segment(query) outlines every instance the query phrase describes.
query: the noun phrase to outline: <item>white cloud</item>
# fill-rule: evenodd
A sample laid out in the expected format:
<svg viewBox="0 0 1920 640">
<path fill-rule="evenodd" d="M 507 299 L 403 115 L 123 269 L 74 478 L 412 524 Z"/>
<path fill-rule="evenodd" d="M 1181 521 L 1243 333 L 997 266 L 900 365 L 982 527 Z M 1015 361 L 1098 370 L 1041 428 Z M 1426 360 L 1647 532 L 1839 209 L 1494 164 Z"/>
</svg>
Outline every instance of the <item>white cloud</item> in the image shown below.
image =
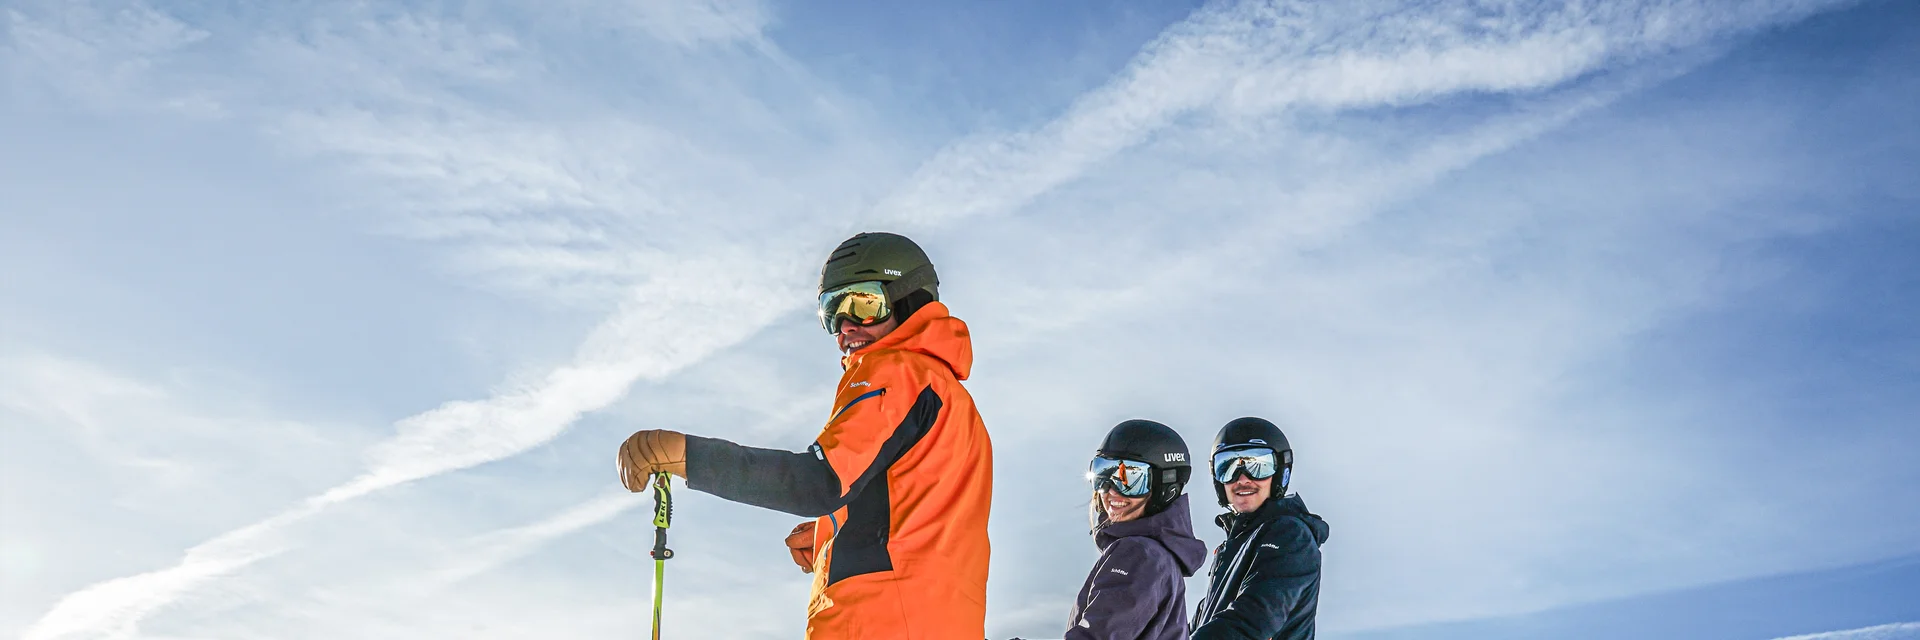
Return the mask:
<svg viewBox="0 0 1920 640">
<path fill-rule="evenodd" d="M 1237 118 L 1262 118 L 1296 108 L 1355 109 L 1406 104 L 1466 92 L 1533 91 L 1571 81 L 1602 66 L 1701 44 L 1765 25 L 1790 21 L 1840 2 L 1751 3 L 1725 13 L 1698 3 L 1635 3 L 1579 4 L 1542 11 L 1528 4 L 1477 8 L 1483 15 L 1442 3 L 1406 8 L 1383 2 L 1333 4 L 1277 1 L 1217 4 L 1170 28 L 1143 49 L 1113 81 L 1077 99 L 1066 114 L 1033 131 L 982 135 L 950 146 L 921 167 L 915 178 L 875 207 L 884 218 L 921 225 L 1013 211 L 1188 115 L 1210 111 Z"/>
<path fill-rule="evenodd" d="M 722 2 L 718 0 L 701 0 L 690 2 L 678 2 L 670 0 L 638 0 L 623 3 L 632 11 L 636 22 L 652 36 L 663 41 L 686 47 L 737 42 L 760 42 L 764 31 L 773 21 L 770 8 L 758 1 L 736 2 Z"/>
<path fill-rule="evenodd" d="M 396 422 L 394 436 L 368 448 L 357 474 L 268 518 L 191 547 L 177 566 L 100 583 L 67 596 L 28 633 L 31 638 L 132 636 L 152 614 L 223 584 L 242 589 L 241 570 L 301 546 L 293 530 L 346 501 L 555 444 L 583 416 L 618 404 L 640 380 L 698 389 L 681 371 L 722 379 L 708 395 L 682 393 L 657 411 L 698 421 L 752 400 L 774 403 L 721 436 L 786 436 L 809 427 L 820 408 L 786 373 L 734 374 L 755 361 L 714 362 L 710 357 L 740 342 L 783 347 L 794 338 L 760 332 L 801 305 L 814 246 L 833 241 L 852 219 L 931 231 L 956 250 L 935 257 L 961 269 L 948 290 L 972 306 L 984 362 L 975 395 L 1006 403 L 986 408 L 1004 445 L 1082 441 L 1064 429 L 1027 428 L 1051 416 L 1083 421 L 1100 406 L 1152 407 L 1157 393 L 1118 373 L 1192 346 L 1134 326 L 1086 333 L 1114 353 L 1090 353 L 1052 338 L 1131 315 L 1155 317 L 1173 288 L 1226 299 L 1254 284 L 1283 298 L 1260 309 L 1291 313 L 1262 345 L 1212 345 L 1252 356 L 1284 354 L 1305 368 L 1226 363 L 1220 368 L 1287 393 L 1217 385 L 1253 406 L 1286 406 L 1344 425 L 1411 421 L 1406 407 L 1445 407 L 1446 452 L 1511 451 L 1547 382 L 1586 354 L 1687 303 L 1689 291 L 1631 299 L 1563 297 L 1490 278 L 1451 284 L 1445 274 L 1485 275 L 1450 257 L 1404 250 L 1358 231 L 1399 201 L 1703 59 L 1688 51 L 1832 4 L 1756 3 L 1725 11 L 1698 4 L 1578 5 L 1542 15 L 1508 8 L 1480 16 L 1436 5 L 1389 12 L 1384 4 L 1219 4 L 1166 31 L 1111 82 L 1076 101 L 1061 117 L 1019 132 L 982 134 L 951 144 L 860 216 L 843 215 L 893 176 L 886 139 L 828 107 L 799 124 L 767 120 L 767 97 L 736 88 L 737 52 L 715 44 L 746 43 L 783 72 L 791 64 L 760 35 L 771 21 L 762 7 L 645 3 L 622 7 L 674 53 L 648 70 L 687 83 L 637 97 L 604 67 L 610 89 L 555 70 L 565 29 L 426 15 L 276 22 L 260 37 L 234 30 L 251 62 L 233 71 L 167 75 L 154 95 L 220 95 L 220 107 L 300 156 L 340 162 L 374 226 L 443 248 L 461 275 L 531 298 L 612 310 L 563 364 L 530 368 L 479 400 L 454 401 Z M 480 577 L 543 546 L 591 531 L 644 499 L 614 493 L 548 512 L 556 515 L 469 538 L 454 559 L 419 571 L 439 588 L 495 588 Z M 1440 127 L 1378 125 L 1379 134 L 1313 118 L 1481 93 L 1515 98 Z M 685 611 L 719 611 L 764 570 L 747 560 L 710 554 L 688 567 L 727 567 L 683 592 Z M 1108 357 L 1117 359 L 1078 389 L 1047 388 L 1080 402 L 1069 410 L 997 387 L 1000 380 L 1059 381 Z M 1053 604 L 996 575 L 996 603 L 1011 589 L 1028 605 L 994 609 L 996 630 L 1046 622 Z M 1526 216 L 1492 216 L 1433 231 L 1458 232 L 1461 252 L 1487 252 Z M 9 13 L 42 52 L 84 41 L 37 14 Z M 596 599 L 552 627 L 606 633 L 620 614 Z M 1431 470 L 1426 457 L 1368 447 L 1362 430 L 1319 443 Z M 1421 366 L 1389 378 L 1366 378 L 1396 346 L 1419 352 Z M 1062 272 L 1035 284 L 1001 264 L 1043 255 Z M 1458 603 L 1441 599 L 1367 611 L 1384 619 L 1419 617 Z M 1435 288 L 1487 302 L 1487 311 L 1424 307 Z M 1286 335 L 1362 335 L 1331 348 L 1291 343 Z M 1002 304 L 1021 295 L 1050 303 L 1044 314 L 1018 314 Z M 1366 266 L 1310 259 L 1334 248 L 1369 257 Z M 1421 333 L 1398 323 L 1423 312 L 1450 326 Z M 453 625 L 474 612 L 419 614 L 424 626 Z M 1002 500 L 1001 513 L 1033 513 L 1035 497 Z M 791 629 L 794 618 L 751 621 L 770 633 Z M 791 580 L 752 587 L 767 597 L 804 583 Z M 1542 384 L 1524 392 L 1487 394 L 1484 385 Z M 1061 251 L 1065 236 L 1101 245 L 1083 252 Z M 1525 566 L 1499 566 L 1488 572 L 1525 581 Z M 377 603 L 328 601 L 341 610 L 366 612 Z M 1394 401 L 1353 397 L 1353 387 L 1376 389 Z M 1380 544 L 1336 528 L 1343 545 Z M 776 91 L 817 98 L 819 87 L 791 86 Z M 1002 459 L 1033 461 L 1019 446 L 1006 448 Z M 1120 260 L 1132 241 L 1150 258 Z M 1189 225 L 1225 241 L 1179 235 Z M 187 44 L 134 49 L 151 57 Z M 1430 497 L 1438 486 L 1391 494 Z M 1529 332 L 1552 323 L 1568 324 L 1550 335 Z M 1608 310 L 1605 322 L 1572 322 Z M 1473 345 L 1524 351 L 1470 352 Z M 334 620 L 342 635 L 363 631 Z"/>
<path fill-rule="evenodd" d="M 29 639 L 42 640 L 79 636 L 126 637 L 134 631 L 140 619 L 205 582 L 286 550 L 279 531 L 333 505 L 399 484 L 515 455 L 553 439 L 585 412 L 601 409 L 619 398 L 636 379 L 663 377 L 747 336 L 787 308 L 785 291 L 770 290 L 763 274 L 689 260 L 684 267 L 702 276 L 695 281 L 666 274 L 633 292 L 630 303 L 590 334 L 572 363 L 556 368 L 528 387 L 504 390 L 485 400 L 454 402 L 397 423 L 398 435 L 371 448 L 365 472 L 274 517 L 228 533 L 193 548 L 172 568 L 102 582 L 68 595 L 27 632 Z M 728 318 L 727 323 L 712 323 L 708 318 Z"/>
<path fill-rule="evenodd" d="M 1920 623 L 1909 622 L 1881 625 L 1850 630 L 1826 632 L 1778 638 L 1775 640 L 1906 640 L 1920 637 Z"/>
<path fill-rule="evenodd" d="M 3 51 L 7 52 L 0 64 L 17 81 L 29 79 L 50 83 L 92 108 L 116 108 L 148 89 L 152 68 L 169 55 L 207 39 L 210 34 L 141 3 L 136 2 L 116 7 L 105 7 L 91 3 L 41 3 L 35 16 L 10 7 L 3 12 L 7 37 Z M 175 96 L 161 104 L 200 116 L 218 110 L 205 103 L 203 96 Z"/>
<path fill-rule="evenodd" d="M 622 489 L 608 491 L 599 496 L 573 506 L 548 518 L 527 525 L 490 532 L 466 543 L 465 548 L 451 555 L 457 560 L 437 573 L 434 581 L 443 583 L 460 580 L 492 569 L 503 563 L 526 555 L 549 541 L 574 534 L 585 528 L 600 524 L 630 509 L 643 505 L 643 500 Z"/>
<path fill-rule="evenodd" d="M 210 83 L 228 93 L 230 107 L 301 150 L 345 157 L 377 180 L 379 196 L 401 196 L 381 206 L 408 216 L 391 226 L 422 238 L 453 238 L 465 263 L 493 282 L 565 300 L 625 300 L 581 345 L 574 361 L 511 384 L 485 400 L 452 402 L 396 423 L 397 435 L 369 449 L 364 472 L 277 515 L 197 545 L 175 567 L 96 584 L 67 596 L 28 631 L 31 638 L 132 634 L 141 619 L 207 582 L 288 549 L 282 531 L 335 504 L 400 484 L 514 455 L 553 439 L 583 414 L 612 404 L 638 379 L 658 379 L 756 331 L 796 299 L 780 276 L 797 256 L 729 241 L 704 217 L 719 210 L 795 203 L 804 197 L 758 175 L 738 156 L 725 157 L 655 126 L 616 116 L 580 125 L 510 116 L 463 96 L 448 83 L 497 84 L 519 79 L 520 44 L 502 32 L 415 14 L 375 18 L 350 9 L 332 19 L 287 28 L 267 23 L 264 37 L 242 40 L 262 86 L 244 77 L 189 77 L 158 68 L 155 57 L 208 35 L 145 6 L 111 21 L 83 6 L 56 23 L 11 11 L 16 38 L 37 55 L 25 72 L 61 76 L 63 51 L 116 40 L 140 45 L 105 49 L 98 57 L 116 84 L 158 85 L 161 78 Z M 756 38 L 768 19 L 752 5 L 645 4 L 628 7 L 648 30 L 678 46 Z M 169 23 L 194 38 L 166 40 L 153 34 Z M 317 106 L 295 106 L 315 99 L 318 87 L 332 90 Z M 137 90 L 108 98 L 139 102 Z"/>
</svg>

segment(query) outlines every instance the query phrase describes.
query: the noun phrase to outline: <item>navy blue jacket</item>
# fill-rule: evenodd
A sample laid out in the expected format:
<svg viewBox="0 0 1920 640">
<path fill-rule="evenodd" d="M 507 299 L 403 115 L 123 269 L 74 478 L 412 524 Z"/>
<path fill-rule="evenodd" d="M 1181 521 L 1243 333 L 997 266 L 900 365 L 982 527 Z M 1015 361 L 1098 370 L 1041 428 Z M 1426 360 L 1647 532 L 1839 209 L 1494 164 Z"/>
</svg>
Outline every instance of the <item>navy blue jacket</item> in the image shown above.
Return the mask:
<svg viewBox="0 0 1920 640">
<path fill-rule="evenodd" d="M 1094 531 L 1095 542 L 1102 552 L 1075 600 L 1065 638 L 1069 640 L 1176 640 L 1185 638 L 1186 624 L 1184 578 L 1193 575 L 1205 560 L 1206 546 L 1193 535 L 1188 499 L 1184 494 L 1159 513 L 1126 522 L 1114 523 L 1104 522 Z"/>
<path fill-rule="evenodd" d="M 1224 514 L 1216 520 L 1229 536 L 1216 550 L 1208 591 L 1195 614 L 1191 637 L 1195 640 L 1311 640 L 1315 633 L 1314 621 L 1320 584 L 1321 555 L 1319 547 L 1327 539 L 1329 530 L 1324 520 L 1308 511 L 1297 494 L 1269 501 L 1250 514 Z"/>
</svg>

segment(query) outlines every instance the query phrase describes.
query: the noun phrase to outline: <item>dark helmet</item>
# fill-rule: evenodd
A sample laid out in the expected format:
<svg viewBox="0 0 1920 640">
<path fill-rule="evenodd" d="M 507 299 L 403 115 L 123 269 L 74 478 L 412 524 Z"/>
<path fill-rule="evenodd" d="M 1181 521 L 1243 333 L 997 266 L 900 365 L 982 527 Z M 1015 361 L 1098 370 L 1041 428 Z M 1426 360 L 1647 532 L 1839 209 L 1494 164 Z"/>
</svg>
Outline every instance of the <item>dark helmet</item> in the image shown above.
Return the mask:
<svg viewBox="0 0 1920 640">
<path fill-rule="evenodd" d="M 1191 475 L 1190 451 L 1179 434 L 1166 425 L 1148 420 L 1135 419 L 1125 421 L 1112 428 L 1096 451 L 1096 456 L 1137 461 L 1148 464 L 1153 470 L 1151 497 L 1143 515 L 1156 514 L 1166 509 L 1182 492 Z"/>
<path fill-rule="evenodd" d="M 883 283 L 890 301 L 907 316 L 918 305 L 938 300 L 938 277 L 926 253 L 913 241 L 901 235 L 882 232 L 859 233 L 843 242 L 831 254 L 822 267 L 818 293 L 824 293 L 830 289 L 857 282 L 878 281 Z M 913 296 L 917 292 L 926 292 L 920 296 Z"/>
<path fill-rule="evenodd" d="M 1284 496 L 1289 481 L 1293 458 L 1290 445 L 1284 433 L 1273 423 L 1259 417 L 1241 417 L 1225 424 L 1215 437 L 1212 454 L 1217 454 L 1223 451 L 1251 448 L 1268 448 L 1274 451 L 1279 460 L 1279 468 L 1275 474 L 1269 500 Z M 1213 475 L 1210 454 L 1209 467 L 1209 477 L 1213 482 L 1220 505 L 1229 506 L 1225 486 Z"/>
</svg>

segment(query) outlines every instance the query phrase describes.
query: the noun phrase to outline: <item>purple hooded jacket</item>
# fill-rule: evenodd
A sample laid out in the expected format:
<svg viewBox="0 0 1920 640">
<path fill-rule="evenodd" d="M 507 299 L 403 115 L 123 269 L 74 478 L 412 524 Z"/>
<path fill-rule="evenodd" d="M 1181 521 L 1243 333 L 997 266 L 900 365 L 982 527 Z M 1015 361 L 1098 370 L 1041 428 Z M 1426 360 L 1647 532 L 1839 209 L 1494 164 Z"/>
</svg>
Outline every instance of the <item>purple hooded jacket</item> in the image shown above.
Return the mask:
<svg viewBox="0 0 1920 640">
<path fill-rule="evenodd" d="M 1207 546 L 1193 535 L 1187 496 L 1181 495 L 1161 513 L 1118 524 L 1105 522 L 1094 532 L 1095 542 L 1102 552 L 1076 599 L 1065 636 L 1066 640 L 1172 640 L 1186 638 L 1187 615 L 1183 578 L 1193 575 L 1206 559 Z"/>
</svg>

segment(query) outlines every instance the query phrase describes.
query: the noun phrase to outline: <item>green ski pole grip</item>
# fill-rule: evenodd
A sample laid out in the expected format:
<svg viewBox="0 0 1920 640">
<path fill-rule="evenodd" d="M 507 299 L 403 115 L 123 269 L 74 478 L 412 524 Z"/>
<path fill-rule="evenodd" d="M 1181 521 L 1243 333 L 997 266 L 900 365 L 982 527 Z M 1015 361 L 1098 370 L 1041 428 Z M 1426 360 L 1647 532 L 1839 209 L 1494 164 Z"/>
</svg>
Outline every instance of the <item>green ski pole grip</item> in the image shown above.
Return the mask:
<svg viewBox="0 0 1920 640">
<path fill-rule="evenodd" d="M 667 530 L 671 523 L 672 511 L 670 476 L 665 473 L 657 473 L 654 482 L 654 492 L 655 506 L 653 523 L 656 528 L 655 535 L 655 543 L 650 556 L 657 560 L 672 559 L 672 551 L 666 547 Z"/>
</svg>

